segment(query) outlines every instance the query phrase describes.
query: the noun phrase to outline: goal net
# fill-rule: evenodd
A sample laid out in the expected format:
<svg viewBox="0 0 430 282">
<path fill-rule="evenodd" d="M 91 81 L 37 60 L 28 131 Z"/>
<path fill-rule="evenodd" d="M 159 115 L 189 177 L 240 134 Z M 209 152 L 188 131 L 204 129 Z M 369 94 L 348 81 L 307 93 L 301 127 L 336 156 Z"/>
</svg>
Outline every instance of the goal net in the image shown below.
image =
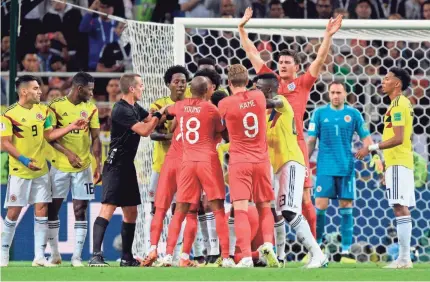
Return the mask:
<svg viewBox="0 0 430 282">
<path fill-rule="evenodd" d="M 347 102 L 360 111 L 368 124 L 374 140 L 380 140 L 383 127 L 382 119 L 390 100 L 381 93 L 381 81 L 389 68 L 397 66 L 408 70 L 412 77 L 411 86 L 405 93 L 413 104 L 415 113 L 413 141 L 416 159 L 415 180 L 416 207 L 412 209 L 413 225 L 412 247 L 414 259 L 421 261 L 430 261 L 430 205 L 430 187 L 424 166 L 429 162 L 430 106 L 430 24 L 423 21 L 391 21 L 385 20 L 358 21 L 344 20 L 342 28 L 334 37 L 331 49 L 320 77 L 311 91 L 305 118 L 305 128 L 314 109 L 328 102 L 327 85 L 334 80 L 345 82 L 348 91 Z M 134 70 L 143 75 L 146 88 L 142 103 L 147 108 L 152 101 L 169 93 L 162 80 L 163 72 L 172 64 L 183 64 L 193 74 L 197 68 L 197 62 L 200 58 L 211 57 L 217 63 L 225 85 L 227 66 L 240 63 L 249 68 L 250 78 L 256 74 L 240 45 L 237 29 L 238 19 L 204 19 L 176 18 L 174 25 L 161 25 L 138 22 L 128 22 L 128 32 L 132 45 Z M 357 194 L 354 204 L 354 243 L 352 250 L 360 261 L 386 261 L 396 258 L 398 246 L 393 212 L 385 199 L 383 187 L 374 171 L 368 168 L 366 162 L 355 160 Z M 296 20 L 252 19 L 247 26 L 250 37 L 259 51 L 262 58 L 271 69 L 276 70 L 279 51 L 287 48 L 300 51 L 302 61 L 300 73 L 304 72 L 315 58 L 320 45 L 327 20 Z M 327 212 L 327 222 L 325 240 L 326 250 L 335 260 L 339 260 L 340 236 L 340 218 L 337 201 L 332 201 Z M 142 138 L 136 160 L 141 188 L 142 200 L 146 203 L 152 160 L 152 145 L 148 138 Z M 145 244 L 149 237 L 149 204 L 140 206 L 134 252 L 141 256 L 145 253 Z M 287 230 L 287 260 L 299 260 L 305 255 L 292 230 Z M 315 153 L 311 160 L 311 166 L 315 168 Z M 354 141 L 354 149 L 359 145 L 358 137 Z M 165 232 L 163 232 L 162 249 L 165 244 Z"/>
</svg>

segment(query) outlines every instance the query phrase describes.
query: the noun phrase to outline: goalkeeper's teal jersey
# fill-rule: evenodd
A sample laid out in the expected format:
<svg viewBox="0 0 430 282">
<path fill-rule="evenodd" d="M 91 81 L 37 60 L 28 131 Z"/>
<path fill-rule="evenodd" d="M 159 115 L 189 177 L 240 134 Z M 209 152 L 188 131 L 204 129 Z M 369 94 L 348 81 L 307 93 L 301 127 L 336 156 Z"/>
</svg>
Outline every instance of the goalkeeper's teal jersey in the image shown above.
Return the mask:
<svg viewBox="0 0 430 282">
<path fill-rule="evenodd" d="M 369 131 L 359 111 L 352 107 L 344 105 L 343 109 L 337 110 L 333 109 L 330 104 L 315 110 L 310 122 L 308 132 L 309 136 L 313 136 L 319 139 L 319 149 L 317 161 L 317 175 L 348 176 L 353 173 L 354 167 L 352 149 L 352 142 L 354 131 L 362 139 L 370 135 Z"/>
</svg>

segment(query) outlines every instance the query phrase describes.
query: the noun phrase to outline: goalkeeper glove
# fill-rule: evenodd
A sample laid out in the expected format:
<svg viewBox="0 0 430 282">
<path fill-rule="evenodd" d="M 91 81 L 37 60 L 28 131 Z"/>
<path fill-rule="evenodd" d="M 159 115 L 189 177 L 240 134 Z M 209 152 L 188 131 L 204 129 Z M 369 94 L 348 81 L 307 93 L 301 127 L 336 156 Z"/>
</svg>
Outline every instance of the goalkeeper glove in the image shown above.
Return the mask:
<svg viewBox="0 0 430 282">
<path fill-rule="evenodd" d="M 373 155 L 370 161 L 369 167 L 375 167 L 375 171 L 379 174 L 382 174 L 383 172 L 383 167 L 382 162 L 379 155 L 378 154 L 374 154 L 376 155 Z"/>
</svg>

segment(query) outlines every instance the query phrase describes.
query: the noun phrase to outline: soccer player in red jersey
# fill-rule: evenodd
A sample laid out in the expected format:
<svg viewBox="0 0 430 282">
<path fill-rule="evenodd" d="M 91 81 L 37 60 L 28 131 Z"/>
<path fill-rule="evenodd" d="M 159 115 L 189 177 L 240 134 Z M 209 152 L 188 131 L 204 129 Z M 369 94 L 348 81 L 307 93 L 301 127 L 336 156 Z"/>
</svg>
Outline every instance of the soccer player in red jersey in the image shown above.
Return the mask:
<svg viewBox="0 0 430 282">
<path fill-rule="evenodd" d="M 220 115 L 217 108 L 207 100 L 212 92 L 209 88 L 210 84 L 207 78 L 199 76 L 193 79 L 190 84 L 192 97 L 176 103 L 167 109 L 167 114 L 176 116 L 179 123 L 183 145 L 183 154 L 177 194 L 177 203 L 174 215 L 170 224 L 168 232 L 166 256 L 161 261 L 163 266 L 172 266 L 173 251 L 183 222 L 191 206 L 198 205 L 203 187 L 206 194 L 212 210 L 215 216 L 217 232 L 220 240 L 221 250 L 223 259 L 222 267 L 234 267 L 234 262 L 229 256 L 229 237 L 224 208 L 225 190 L 223 175 L 216 148 L 219 133 L 223 132 L 225 128 L 221 121 Z M 182 250 L 180 265 L 187 266 L 196 266 L 189 261 L 189 250 Z M 193 237 L 189 239 L 184 233 L 184 245 L 192 245 L 196 232 L 194 232 Z M 197 220 L 196 213 L 192 220 Z"/>
<path fill-rule="evenodd" d="M 274 194 L 272 189 L 270 165 L 268 153 L 268 146 L 266 140 L 266 100 L 263 93 L 259 90 L 247 91 L 246 86 L 248 82 L 248 71 L 244 66 L 237 64 L 230 67 L 228 75 L 228 83 L 233 95 L 222 100 L 219 104 L 219 109 L 221 116 L 225 122 L 228 130 L 230 143 L 229 176 L 230 192 L 235 214 L 235 231 L 237 238 L 237 244 L 244 256 L 237 267 L 254 267 L 251 255 L 250 226 L 248 218 L 248 201 L 250 200 L 256 203 L 263 235 L 264 243 L 259 249 L 266 258 L 270 267 L 279 266 L 273 246 L 274 219 L 271 210 L 270 201 L 274 199 Z"/>
<path fill-rule="evenodd" d="M 303 75 L 297 77 L 297 73 L 300 69 L 300 59 L 296 51 L 292 50 L 280 50 L 278 64 L 279 75 L 277 74 L 279 85 L 278 94 L 285 96 L 292 107 L 294 112 L 299 145 L 304 155 L 307 168 L 307 173 L 304 185 L 303 202 L 302 212 L 309 223 L 314 237 L 316 236 L 316 218 L 315 209 L 311 201 L 311 196 L 310 189 L 313 185 L 309 168 L 309 161 L 306 143 L 303 132 L 303 119 L 310 92 L 325 62 L 331 46 L 332 36 L 340 29 L 342 22 L 342 15 L 338 15 L 335 19 L 330 19 L 327 25 L 323 40 L 316 57 L 307 70 Z M 247 8 L 243 17 L 238 27 L 242 45 L 257 74 L 272 72 L 265 64 L 253 42 L 249 39 L 244 27 L 251 18 L 253 13 L 252 8 Z"/>
</svg>

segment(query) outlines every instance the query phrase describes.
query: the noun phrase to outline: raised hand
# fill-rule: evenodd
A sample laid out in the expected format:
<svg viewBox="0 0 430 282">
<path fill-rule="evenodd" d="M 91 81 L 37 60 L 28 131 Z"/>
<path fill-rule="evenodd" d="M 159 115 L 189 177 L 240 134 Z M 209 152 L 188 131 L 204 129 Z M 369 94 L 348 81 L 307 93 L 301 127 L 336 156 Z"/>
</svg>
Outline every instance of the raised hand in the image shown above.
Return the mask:
<svg viewBox="0 0 430 282">
<path fill-rule="evenodd" d="M 331 36 L 335 34 L 340 28 L 342 24 L 343 15 L 338 15 L 335 19 L 331 18 L 330 19 L 326 27 L 326 32 Z"/>
<path fill-rule="evenodd" d="M 244 15 L 241 20 L 238 26 L 239 28 L 243 28 L 252 17 L 253 13 L 253 11 L 251 7 L 248 7 L 245 11 Z"/>
<path fill-rule="evenodd" d="M 33 171 L 38 171 L 42 169 L 36 165 L 36 163 L 37 161 L 31 158 L 30 159 L 30 163 L 28 164 L 28 168 Z"/>
</svg>

